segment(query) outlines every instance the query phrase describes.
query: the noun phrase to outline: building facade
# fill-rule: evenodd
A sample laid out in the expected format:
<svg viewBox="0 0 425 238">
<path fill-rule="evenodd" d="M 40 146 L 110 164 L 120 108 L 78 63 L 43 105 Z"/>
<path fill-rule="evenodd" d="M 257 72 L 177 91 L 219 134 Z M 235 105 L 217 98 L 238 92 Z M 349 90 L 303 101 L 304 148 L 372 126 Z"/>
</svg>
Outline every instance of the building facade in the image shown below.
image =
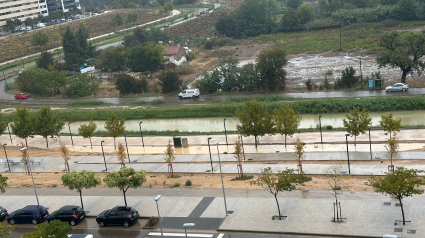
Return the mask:
<svg viewBox="0 0 425 238">
<path fill-rule="evenodd" d="M 19 19 L 22 21 L 29 17 L 33 18 L 37 17 L 40 12 L 40 5 L 38 0 L 0 0 L 0 26 L 2 26 L 6 25 L 6 20 L 9 19 Z"/>
</svg>

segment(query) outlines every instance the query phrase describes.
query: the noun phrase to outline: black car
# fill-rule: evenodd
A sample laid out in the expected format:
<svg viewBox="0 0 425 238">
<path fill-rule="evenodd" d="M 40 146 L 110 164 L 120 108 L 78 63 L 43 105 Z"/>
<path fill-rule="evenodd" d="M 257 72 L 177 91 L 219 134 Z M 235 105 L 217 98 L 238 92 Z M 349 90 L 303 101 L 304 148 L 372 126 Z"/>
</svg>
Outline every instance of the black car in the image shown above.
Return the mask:
<svg viewBox="0 0 425 238">
<path fill-rule="evenodd" d="M 71 205 L 67 205 L 69 206 L 64 206 L 58 210 L 54 212 L 49 215 L 48 220 L 49 224 L 52 220 L 59 220 L 63 222 L 67 222 L 71 225 L 74 226 L 83 219 L 86 215 L 84 210 L 79 206 Z"/>
<path fill-rule="evenodd" d="M 117 206 L 112 209 L 104 211 L 97 216 L 96 221 L 99 225 L 101 227 L 103 227 L 107 225 L 122 225 L 127 228 L 128 227 L 135 221 L 139 218 L 139 214 L 137 210 L 133 208 L 126 206 Z"/>
<path fill-rule="evenodd" d="M 13 212 L 8 216 L 7 220 L 10 224 L 21 223 L 32 223 L 35 225 L 43 221 L 47 218 L 49 214 L 48 209 L 43 206 L 37 205 L 28 205 L 28 206 Z"/>
<path fill-rule="evenodd" d="M 8 217 L 8 213 L 6 209 L 0 206 L 0 221 L 3 220 L 7 215 Z"/>
</svg>

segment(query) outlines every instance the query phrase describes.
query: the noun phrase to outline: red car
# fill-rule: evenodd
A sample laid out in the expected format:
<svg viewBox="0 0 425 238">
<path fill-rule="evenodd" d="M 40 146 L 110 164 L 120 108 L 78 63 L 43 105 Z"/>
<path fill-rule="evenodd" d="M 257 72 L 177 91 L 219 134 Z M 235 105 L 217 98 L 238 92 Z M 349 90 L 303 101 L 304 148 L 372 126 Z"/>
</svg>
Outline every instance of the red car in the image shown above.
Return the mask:
<svg viewBox="0 0 425 238">
<path fill-rule="evenodd" d="M 28 95 L 24 93 L 20 93 L 18 94 L 17 94 L 14 96 L 16 100 L 17 99 L 27 99 L 28 97 Z"/>
</svg>

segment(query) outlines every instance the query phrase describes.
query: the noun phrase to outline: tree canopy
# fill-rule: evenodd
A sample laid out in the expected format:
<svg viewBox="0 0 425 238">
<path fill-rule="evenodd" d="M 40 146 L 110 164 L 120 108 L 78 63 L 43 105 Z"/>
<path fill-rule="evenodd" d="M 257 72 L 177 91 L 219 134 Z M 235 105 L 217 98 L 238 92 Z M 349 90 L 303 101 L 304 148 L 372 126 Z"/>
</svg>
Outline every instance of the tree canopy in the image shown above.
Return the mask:
<svg viewBox="0 0 425 238">
<path fill-rule="evenodd" d="M 171 93 L 180 90 L 183 83 L 184 82 L 180 79 L 178 74 L 173 70 L 165 70 L 167 71 L 162 71 L 158 78 L 160 82 L 159 83 L 162 89 L 162 93 Z"/>
<path fill-rule="evenodd" d="M 0 173 L 0 194 L 5 192 L 5 187 L 7 187 L 7 183 L 8 177 L 2 176 Z"/>
<path fill-rule="evenodd" d="M 125 119 L 121 119 L 119 120 L 114 112 L 112 112 L 110 117 L 109 119 L 105 121 L 105 129 L 107 129 L 108 133 L 108 135 L 113 137 L 114 139 L 114 147 L 116 148 L 115 138 L 120 135 L 122 135 L 126 132 L 124 122 L 125 124 Z"/>
<path fill-rule="evenodd" d="M 23 238 L 32 238 L 37 237 L 43 238 L 47 237 L 64 238 L 68 238 L 68 234 L 72 229 L 70 225 L 66 222 L 63 222 L 59 220 L 54 220 L 49 223 L 40 224 L 37 229 L 37 230 L 33 232 L 29 232 L 24 234 Z"/>
<path fill-rule="evenodd" d="M 282 68 L 287 64 L 286 53 L 282 48 L 271 48 L 260 54 L 259 58 L 257 60 L 257 69 L 259 73 L 261 81 L 265 90 L 269 91 L 274 91 L 278 89 L 285 90 L 286 71 Z"/>
<path fill-rule="evenodd" d="M 381 115 L 381 119 L 380 124 L 383 129 L 386 133 L 390 135 L 390 139 L 391 137 L 391 133 L 394 132 L 398 132 L 400 131 L 401 123 L 401 119 L 398 120 L 394 119 L 393 120 L 393 115 L 394 114 L 390 113 L 387 115 Z"/>
<path fill-rule="evenodd" d="M 18 137 L 22 139 L 25 139 L 25 143 L 27 147 L 27 138 L 31 136 L 33 136 L 34 132 L 33 127 L 33 116 L 28 109 L 24 106 L 21 107 L 17 107 L 16 109 L 15 116 L 13 120 L 13 124 L 11 124 L 11 127 L 14 134 Z"/>
<path fill-rule="evenodd" d="M 39 30 L 32 34 L 32 42 L 31 40 L 32 45 L 36 46 L 40 46 L 41 51 L 42 49 L 44 44 L 45 46 L 49 40 L 49 38 L 47 34 L 43 31 Z"/>
<path fill-rule="evenodd" d="M 71 190 L 75 190 L 79 193 L 82 207 L 84 210 L 84 207 L 82 197 L 82 189 L 88 189 L 96 187 L 96 186 L 101 184 L 101 181 L 99 177 L 95 176 L 94 172 L 89 172 L 85 170 L 84 170 L 80 172 L 72 171 L 63 175 L 61 178 L 63 185 L 67 187 Z"/>
<path fill-rule="evenodd" d="M 63 121 L 55 112 L 51 110 L 50 106 L 43 104 L 43 106 L 38 110 L 34 116 L 32 121 L 34 129 L 35 134 L 40 135 L 44 138 L 45 138 L 47 147 L 48 149 L 48 142 L 47 137 L 50 136 L 52 137 L 59 134 L 59 133 L 62 129 L 65 123 Z"/>
<path fill-rule="evenodd" d="M 78 129 L 78 134 L 84 138 L 89 138 L 91 146 L 92 149 L 92 145 L 91 136 L 92 138 L 95 134 L 95 132 L 97 128 L 96 122 L 95 124 L 91 119 L 90 122 L 87 124 L 81 124 L 79 128 Z"/>
<path fill-rule="evenodd" d="M 354 108 L 349 110 L 349 114 L 345 114 L 347 119 L 343 119 L 343 122 L 344 128 L 349 134 L 355 138 L 354 143 L 356 146 L 356 137 L 360 135 L 360 134 L 364 134 L 365 132 L 371 124 L 371 120 L 372 120 L 369 114 L 369 111 L 368 113 L 364 107 L 360 112 L 359 106 Z"/>
<path fill-rule="evenodd" d="M 285 136 L 285 148 L 286 146 L 286 140 L 287 136 L 288 136 L 292 137 L 296 132 L 299 126 L 301 118 L 301 115 L 290 108 L 288 104 L 283 104 L 285 105 L 280 105 L 280 108 L 273 111 L 274 131 L 275 132 Z"/>
</svg>

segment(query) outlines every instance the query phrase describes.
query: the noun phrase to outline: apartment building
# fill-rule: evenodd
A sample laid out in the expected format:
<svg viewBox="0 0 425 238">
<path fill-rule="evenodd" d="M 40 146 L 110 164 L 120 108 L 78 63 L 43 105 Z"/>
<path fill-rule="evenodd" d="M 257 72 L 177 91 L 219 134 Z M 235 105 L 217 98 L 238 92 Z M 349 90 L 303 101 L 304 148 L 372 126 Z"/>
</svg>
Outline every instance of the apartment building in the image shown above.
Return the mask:
<svg viewBox="0 0 425 238">
<path fill-rule="evenodd" d="M 29 17 L 33 18 L 37 16 L 40 12 L 40 5 L 38 0 L 0 0 L 0 26 L 2 26 L 6 25 L 6 20 L 9 19 L 15 19 L 17 18 L 23 21 L 27 18 Z"/>
<path fill-rule="evenodd" d="M 55 12 L 59 11 L 68 12 L 69 9 L 74 7 L 74 6 L 78 8 L 79 9 L 81 9 L 80 5 L 79 0 L 44 0 L 47 1 L 47 7 L 49 12 Z"/>
</svg>

